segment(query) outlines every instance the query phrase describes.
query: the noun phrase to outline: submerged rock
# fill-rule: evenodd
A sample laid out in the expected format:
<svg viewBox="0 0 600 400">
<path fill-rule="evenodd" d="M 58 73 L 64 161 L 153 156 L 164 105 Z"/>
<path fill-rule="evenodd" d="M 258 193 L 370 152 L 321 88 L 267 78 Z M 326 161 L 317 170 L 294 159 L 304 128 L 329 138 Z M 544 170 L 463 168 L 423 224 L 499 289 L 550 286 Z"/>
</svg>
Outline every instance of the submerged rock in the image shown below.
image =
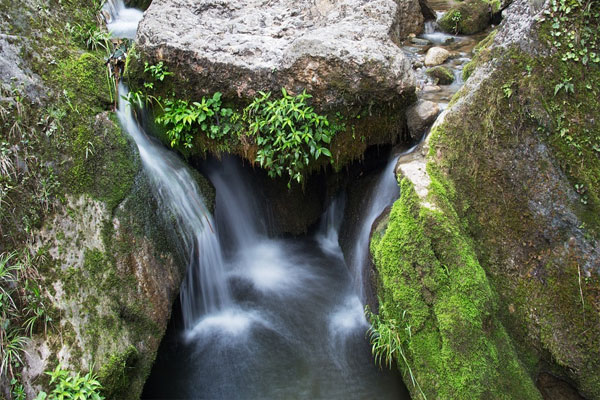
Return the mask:
<svg viewBox="0 0 600 400">
<path fill-rule="evenodd" d="M 437 66 L 426 70 L 426 74 L 432 78 L 433 78 L 436 84 L 438 83 L 442 85 L 448 85 L 454 82 L 455 77 L 450 69 L 442 66 Z"/>
<path fill-rule="evenodd" d="M 351 105 L 402 105 L 414 92 L 415 82 L 410 63 L 395 43 L 405 38 L 408 33 L 422 29 L 422 17 L 418 0 L 400 4 L 393 0 L 346 0 L 335 2 L 321 0 L 316 2 L 283 0 L 279 1 L 250 0 L 240 1 L 206 0 L 200 3 L 193 0 L 155 0 L 148 9 L 138 29 L 139 49 L 152 61 L 165 60 L 191 98 L 220 90 L 226 98 L 252 98 L 261 90 L 279 91 L 283 87 L 296 93 L 306 89 L 313 97 L 314 102 L 323 109 L 337 109 Z"/>
</svg>

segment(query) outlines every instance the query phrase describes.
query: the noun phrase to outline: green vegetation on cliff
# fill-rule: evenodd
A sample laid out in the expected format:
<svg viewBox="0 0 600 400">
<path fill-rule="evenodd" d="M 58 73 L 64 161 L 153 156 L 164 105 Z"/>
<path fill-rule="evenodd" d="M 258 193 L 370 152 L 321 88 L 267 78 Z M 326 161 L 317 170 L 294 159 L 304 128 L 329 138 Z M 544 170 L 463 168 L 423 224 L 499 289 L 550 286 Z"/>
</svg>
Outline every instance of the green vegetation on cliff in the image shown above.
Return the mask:
<svg viewBox="0 0 600 400">
<path fill-rule="evenodd" d="M 467 236 L 473 239 L 473 249 L 500 301 L 497 314 L 506 328 L 532 377 L 545 370 L 573 383 L 584 396 L 591 399 L 600 398 L 600 342 L 599 281 L 594 246 L 598 238 L 600 222 L 600 126 L 597 122 L 600 94 L 600 70 L 597 59 L 600 52 L 597 27 L 600 20 L 600 4 L 596 2 L 558 1 L 552 2 L 538 26 L 535 53 L 528 54 L 516 47 L 494 47 L 492 35 L 479 49 L 478 56 L 469 69 L 469 75 L 482 63 L 494 64 L 493 72 L 482 80 L 470 94 L 463 90 L 453 100 L 454 108 L 446 116 L 444 123 L 431 133 L 429 161 L 455 189 L 450 199 Z"/>
<path fill-rule="evenodd" d="M 432 209 L 422 206 L 410 182 L 403 178 L 401 185 L 401 197 L 393 206 L 384 233 L 379 226 L 372 239 L 372 252 L 379 276 L 381 312 L 380 317 L 385 323 L 397 325 L 404 347 L 404 360 L 398 360 L 399 367 L 405 375 L 409 366 L 414 380 L 419 386 L 411 385 L 412 379 L 405 379 L 414 398 L 434 398 L 475 399 L 479 398 L 534 399 L 540 396 L 519 360 L 504 327 L 496 316 L 497 300 L 473 249 L 471 241 L 464 233 L 458 219 L 447 198 L 452 189 L 437 179 L 433 181 L 431 194 L 442 209 Z"/>
</svg>

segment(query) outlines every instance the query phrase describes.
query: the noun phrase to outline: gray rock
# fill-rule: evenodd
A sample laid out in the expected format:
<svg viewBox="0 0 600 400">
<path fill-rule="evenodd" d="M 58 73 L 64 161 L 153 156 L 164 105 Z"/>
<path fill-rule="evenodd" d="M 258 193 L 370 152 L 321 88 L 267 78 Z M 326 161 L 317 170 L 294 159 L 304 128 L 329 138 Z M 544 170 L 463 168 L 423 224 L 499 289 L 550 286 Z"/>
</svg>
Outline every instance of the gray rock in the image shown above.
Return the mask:
<svg viewBox="0 0 600 400">
<path fill-rule="evenodd" d="M 332 109 L 350 105 L 379 104 L 402 104 L 414 95 L 415 81 L 410 62 L 394 42 L 400 39 L 406 30 L 401 28 L 402 22 L 413 14 L 422 22 L 418 1 L 410 2 L 399 7 L 395 0 L 290 1 L 244 0 L 154 0 L 148 9 L 139 27 L 137 38 L 141 52 L 151 61 L 163 60 L 182 82 L 193 97 L 220 90 L 226 98 L 251 98 L 260 90 L 278 91 L 283 87 L 294 93 L 305 89 L 313 95 L 313 100 L 319 107 Z"/>
<path fill-rule="evenodd" d="M 427 100 L 420 100 L 408 109 L 406 113 L 409 132 L 411 136 L 414 140 L 419 140 L 427 128 L 434 122 L 440 111 L 438 104 Z"/>
<path fill-rule="evenodd" d="M 450 52 L 442 47 L 431 47 L 428 51 L 425 57 L 425 66 L 436 66 L 441 64 L 445 62 L 450 56 Z"/>
<path fill-rule="evenodd" d="M 421 46 L 426 46 L 432 43 L 429 40 L 415 37 L 414 37 L 410 39 L 412 43 Z"/>
<path fill-rule="evenodd" d="M 422 33 L 424 29 L 424 18 L 419 0 L 395 0 L 398 7 L 395 21 L 390 32 L 393 40 L 398 44 L 399 44 L 411 34 L 416 35 Z"/>
</svg>

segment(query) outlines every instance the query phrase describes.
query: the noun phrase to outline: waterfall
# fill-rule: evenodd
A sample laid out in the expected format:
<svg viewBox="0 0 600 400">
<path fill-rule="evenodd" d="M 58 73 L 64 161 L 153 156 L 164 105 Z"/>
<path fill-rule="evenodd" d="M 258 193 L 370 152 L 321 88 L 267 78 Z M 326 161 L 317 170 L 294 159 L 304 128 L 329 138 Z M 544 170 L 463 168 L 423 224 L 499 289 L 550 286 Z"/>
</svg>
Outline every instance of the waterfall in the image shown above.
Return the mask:
<svg viewBox="0 0 600 400">
<path fill-rule="evenodd" d="M 187 274 L 180 293 L 186 328 L 191 328 L 196 320 L 202 315 L 222 309 L 231 303 L 231 297 L 227 285 L 221 248 L 214 229 L 215 225 L 201 195 L 197 184 L 187 168 L 179 158 L 160 144 L 150 140 L 135 119 L 126 100 L 127 88 L 121 84 L 119 91 L 122 95 L 119 101 L 118 117 L 124 129 L 136 143 L 144 169 L 151 183 L 156 197 L 162 207 L 172 219 L 183 250 L 183 256 L 188 263 Z"/>
<path fill-rule="evenodd" d="M 103 13 L 105 16 L 108 30 L 110 31 L 113 37 L 118 38 L 134 39 L 135 37 L 138 25 L 143 16 L 143 12 L 137 9 L 125 7 L 123 0 L 107 0 L 102 9 Z"/>
<path fill-rule="evenodd" d="M 145 133 L 134 117 L 126 100 L 127 88 L 121 84 L 118 114 L 121 125 L 136 144 L 143 167 L 165 220 L 174 228 L 182 256 L 188 264 L 180 293 L 184 329 L 174 333 L 177 346 L 158 356 L 142 398 L 207 398 L 216 399 L 249 398 L 351 398 L 405 399 L 409 396 L 393 373 L 380 371 L 373 363 L 365 333 L 368 325 L 339 246 L 338 235 L 343 214 L 344 197 L 336 198 L 325 213 L 317 238 L 274 239 L 267 236 L 265 211 L 247 174 L 235 159 L 229 157 L 206 166 L 205 171 L 216 189 L 215 217 L 210 216 L 193 175 L 179 158 Z M 115 36 L 134 37 L 141 12 L 125 8 L 122 1 L 109 1 L 104 10 L 108 14 L 109 28 Z M 368 239 L 359 245 L 368 247 Z M 394 174 L 386 169 L 385 176 Z"/>
<path fill-rule="evenodd" d="M 365 210 L 361 216 L 359 223 L 359 231 L 354 238 L 353 245 L 349 254 L 347 260 L 353 279 L 354 286 L 363 304 L 366 300 L 365 285 L 365 276 L 368 272 L 370 235 L 373 223 L 381 213 L 397 199 L 399 195 L 399 189 L 394 170 L 397 161 L 399 156 L 395 155 L 390 158 L 384 170 L 378 178 L 373 190 L 369 193 L 366 203 Z"/>
<path fill-rule="evenodd" d="M 316 237 L 316 239 L 323 251 L 329 254 L 338 256 L 343 258 L 339 243 L 339 233 L 343 219 L 346 198 L 341 194 L 334 198 L 321 219 Z"/>
</svg>

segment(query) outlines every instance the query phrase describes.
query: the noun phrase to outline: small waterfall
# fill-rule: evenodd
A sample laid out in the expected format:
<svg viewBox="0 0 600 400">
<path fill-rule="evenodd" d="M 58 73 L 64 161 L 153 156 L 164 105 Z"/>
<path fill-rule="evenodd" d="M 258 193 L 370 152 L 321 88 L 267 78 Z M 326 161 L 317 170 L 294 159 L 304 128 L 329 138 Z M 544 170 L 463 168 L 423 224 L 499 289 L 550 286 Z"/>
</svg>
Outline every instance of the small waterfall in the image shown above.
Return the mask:
<svg viewBox="0 0 600 400">
<path fill-rule="evenodd" d="M 345 206 L 345 196 L 341 194 L 334 198 L 321 219 L 316 238 L 319 245 L 324 252 L 335 256 L 343 257 L 339 243 L 339 232 L 342 224 Z"/>
<path fill-rule="evenodd" d="M 210 163 L 205 172 L 217 190 L 216 204 L 222 206 L 216 208 L 215 212 L 220 238 L 227 248 L 234 249 L 247 249 L 267 236 L 267 230 L 265 219 L 261 217 L 262 211 L 250 185 L 249 180 L 243 173 L 233 157 L 223 157 L 222 161 Z"/>
<path fill-rule="evenodd" d="M 375 186 L 369 195 L 364 213 L 361 216 L 359 224 L 360 229 L 354 240 L 354 244 L 347 260 L 353 279 L 354 286 L 363 304 L 366 300 L 365 285 L 365 276 L 369 262 L 369 245 L 371 229 L 373 224 L 377 218 L 399 195 L 399 189 L 394 170 L 396 163 L 398 159 L 398 155 L 394 155 L 388 162 L 384 170 L 379 177 Z"/>
<path fill-rule="evenodd" d="M 134 39 L 136 34 L 138 25 L 143 16 L 143 12 L 133 8 L 127 8 L 122 0 L 107 0 L 102 9 L 104 17 L 105 15 L 108 30 L 112 33 L 113 37 L 118 38 Z"/>
<path fill-rule="evenodd" d="M 231 297 L 227 285 L 221 248 L 214 229 L 214 224 L 194 179 L 180 159 L 161 145 L 150 140 L 132 115 L 129 104 L 122 96 L 119 101 L 118 117 L 124 129 L 134 140 L 138 148 L 143 166 L 161 206 L 173 221 L 177 234 L 180 238 L 183 254 L 189 266 L 180 293 L 185 326 L 190 329 L 196 320 L 203 315 L 222 309 L 231 303 Z M 127 88 L 122 84 L 118 91 L 126 97 Z"/>
</svg>

